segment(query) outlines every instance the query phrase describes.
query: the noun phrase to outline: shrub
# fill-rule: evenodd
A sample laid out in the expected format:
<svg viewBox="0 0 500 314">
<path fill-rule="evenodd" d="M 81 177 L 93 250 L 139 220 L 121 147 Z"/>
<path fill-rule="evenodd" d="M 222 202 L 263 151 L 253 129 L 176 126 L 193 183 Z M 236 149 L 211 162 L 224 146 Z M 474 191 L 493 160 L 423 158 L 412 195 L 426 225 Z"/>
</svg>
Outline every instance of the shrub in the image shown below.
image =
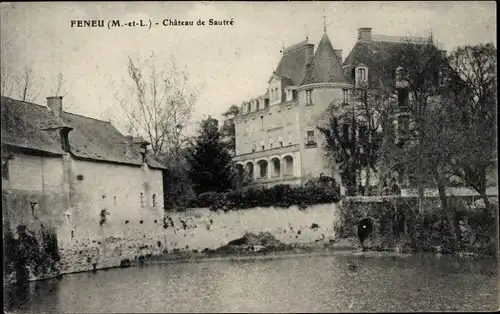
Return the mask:
<svg viewBox="0 0 500 314">
<path fill-rule="evenodd" d="M 256 187 L 247 187 L 240 190 L 231 190 L 222 193 L 208 192 L 200 194 L 194 203 L 195 207 L 207 207 L 214 211 L 218 210 L 222 210 L 226 211 L 238 209 L 244 209 L 256 207 L 263 207 L 276 206 L 285 208 L 294 205 L 298 205 L 303 208 L 308 205 L 337 202 L 340 200 L 339 188 L 331 184 L 322 184 L 311 182 L 306 185 L 294 187 L 287 185 L 276 185 L 270 188 Z"/>
</svg>

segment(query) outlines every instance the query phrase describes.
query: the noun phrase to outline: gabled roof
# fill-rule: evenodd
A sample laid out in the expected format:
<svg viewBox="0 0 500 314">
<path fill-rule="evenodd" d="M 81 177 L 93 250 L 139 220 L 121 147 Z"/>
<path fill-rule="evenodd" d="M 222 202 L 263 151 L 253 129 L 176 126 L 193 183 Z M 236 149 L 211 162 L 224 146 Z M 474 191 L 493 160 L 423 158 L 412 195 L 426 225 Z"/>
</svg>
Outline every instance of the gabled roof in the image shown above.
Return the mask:
<svg viewBox="0 0 500 314">
<path fill-rule="evenodd" d="M 69 133 L 70 152 L 76 157 L 95 160 L 106 161 L 138 165 L 142 165 L 142 157 L 139 151 L 140 147 L 132 144 L 129 156 L 126 155 L 125 143 L 128 139 L 123 135 L 109 122 L 95 119 L 66 112 L 64 112 L 60 115 L 64 122 L 71 126 L 74 130 Z M 151 158 L 147 158 L 148 165 L 154 168 L 165 168 L 160 164 Z M 144 139 L 133 138 L 133 142 L 144 141 Z"/>
<path fill-rule="evenodd" d="M 305 77 L 301 84 L 304 85 L 318 83 L 350 83 L 346 77 L 342 68 L 341 62 L 338 58 L 332 45 L 326 33 L 325 32 L 318 46 L 311 63 L 308 67 Z"/>
<path fill-rule="evenodd" d="M 72 128 L 69 137 L 70 151 L 73 156 L 78 158 L 98 161 L 120 163 L 142 166 L 142 158 L 138 145 L 132 145 L 129 156 L 127 156 L 125 143 L 128 139 L 122 134 L 109 122 L 66 112 L 62 112 L 60 118 L 52 114 L 48 108 L 40 105 L 20 101 L 2 96 L 2 143 L 29 149 L 34 149 L 55 154 L 64 154 L 60 146 L 59 134 L 46 130 L 47 125 L 52 126 L 60 125 Z M 160 163 L 148 157 L 147 162 L 151 168 L 165 169 Z M 134 143 L 138 140 L 145 141 L 141 138 L 134 138 Z"/>
<path fill-rule="evenodd" d="M 291 79 L 294 85 L 298 85 L 303 80 L 305 73 L 305 68 L 308 61 L 308 55 L 313 53 L 314 48 L 314 44 L 309 44 L 305 41 L 298 44 L 292 46 L 285 49 L 282 57 L 274 73 L 276 76 L 281 77 L 286 76 Z"/>
<path fill-rule="evenodd" d="M 395 68 L 391 63 L 391 59 L 396 52 L 404 47 L 407 43 L 424 44 L 429 42 L 421 38 L 410 38 L 391 36 L 377 35 L 373 35 L 371 41 L 363 40 L 358 40 L 353 48 L 343 63 L 344 70 L 348 78 L 354 82 L 354 68 L 362 64 L 367 66 L 369 70 L 368 75 L 368 83 L 370 87 L 378 87 L 382 84 L 388 86 L 392 81 Z"/>
</svg>

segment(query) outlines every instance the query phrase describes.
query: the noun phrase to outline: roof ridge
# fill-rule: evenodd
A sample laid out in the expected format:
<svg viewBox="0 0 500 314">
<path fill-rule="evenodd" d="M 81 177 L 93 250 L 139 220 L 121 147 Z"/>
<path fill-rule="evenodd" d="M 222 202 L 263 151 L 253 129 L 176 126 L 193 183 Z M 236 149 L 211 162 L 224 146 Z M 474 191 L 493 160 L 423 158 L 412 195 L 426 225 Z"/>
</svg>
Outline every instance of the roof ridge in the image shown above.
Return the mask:
<svg viewBox="0 0 500 314">
<path fill-rule="evenodd" d="M 3 96 L 0 97 L 8 99 L 12 101 L 18 102 L 29 105 L 35 105 L 37 106 L 46 108 L 48 110 L 50 109 L 45 105 L 43 105 L 31 102 L 24 101 L 16 99 L 11 97 L 1 95 Z"/>
<path fill-rule="evenodd" d="M 95 120 L 97 121 L 111 124 L 111 122 L 109 121 L 107 121 L 91 117 L 82 115 L 83 114 L 78 114 L 65 111 L 63 111 L 63 113 L 77 116 L 89 119 Z"/>
</svg>

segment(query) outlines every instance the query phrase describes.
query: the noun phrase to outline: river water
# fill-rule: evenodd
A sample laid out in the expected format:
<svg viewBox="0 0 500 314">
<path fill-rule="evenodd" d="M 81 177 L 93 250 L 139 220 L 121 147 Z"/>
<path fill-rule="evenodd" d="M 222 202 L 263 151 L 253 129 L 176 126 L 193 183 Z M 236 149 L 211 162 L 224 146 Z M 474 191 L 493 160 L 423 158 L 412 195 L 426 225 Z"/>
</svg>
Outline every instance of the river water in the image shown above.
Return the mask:
<svg viewBox="0 0 500 314">
<path fill-rule="evenodd" d="M 298 312 L 435 311 L 493 311 L 499 308 L 499 295 L 497 266 L 493 260 L 466 260 L 448 256 L 418 255 L 394 255 L 371 253 L 363 256 L 350 254 L 337 254 L 329 256 L 306 256 L 253 260 L 225 260 L 184 263 L 158 263 L 124 269 L 113 269 L 91 273 L 82 273 L 67 275 L 62 278 L 31 283 L 25 294 L 17 294 L 11 312 L 38 313 L 77 312 L 81 313 L 160 312 Z"/>
</svg>

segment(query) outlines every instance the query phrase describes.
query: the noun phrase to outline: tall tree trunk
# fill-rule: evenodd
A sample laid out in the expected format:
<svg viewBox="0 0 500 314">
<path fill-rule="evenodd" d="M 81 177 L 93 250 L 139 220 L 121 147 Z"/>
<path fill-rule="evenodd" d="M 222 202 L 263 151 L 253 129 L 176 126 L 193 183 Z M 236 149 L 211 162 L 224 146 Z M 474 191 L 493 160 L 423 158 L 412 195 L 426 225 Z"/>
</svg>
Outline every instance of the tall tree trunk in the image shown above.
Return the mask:
<svg viewBox="0 0 500 314">
<path fill-rule="evenodd" d="M 369 165 L 366 169 L 366 176 L 365 187 L 364 191 L 365 189 L 365 195 L 366 193 L 370 187 L 370 178 L 371 180 L 370 176 L 371 172 L 370 170 L 370 166 Z"/>
<path fill-rule="evenodd" d="M 418 191 L 419 209 L 419 213 L 422 214 L 423 214 L 424 210 L 424 205 L 423 207 L 424 201 L 424 196 L 425 198 L 424 191 L 424 187 L 421 181 L 419 179 L 418 187 Z"/>
<path fill-rule="evenodd" d="M 444 182 L 440 176 L 437 173 L 435 176 L 435 180 L 437 184 L 441 206 L 445 213 L 448 219 L 448 222 L 453 232 L 456 243 L 459 243 L 461 239 L 461 235 L 459 223 L 460 218 L 456 211 L 451 211 L 448 205 L 448 200 L 446 194 L 445 186 Z"/>
</svg>

